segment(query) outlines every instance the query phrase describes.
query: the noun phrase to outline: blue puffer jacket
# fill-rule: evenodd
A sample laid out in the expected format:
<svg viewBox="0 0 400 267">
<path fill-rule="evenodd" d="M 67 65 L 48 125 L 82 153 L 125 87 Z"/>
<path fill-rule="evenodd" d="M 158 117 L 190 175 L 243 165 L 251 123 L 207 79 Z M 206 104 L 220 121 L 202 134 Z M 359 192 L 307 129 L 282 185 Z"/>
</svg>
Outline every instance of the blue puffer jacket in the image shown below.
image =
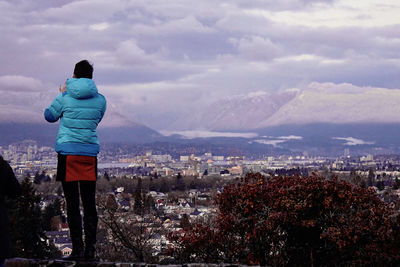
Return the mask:
<svg viewBox="0 0 400 267">
<path fill-rule="evenodd" d="M 56 97 L 48 108 L 44 112 L 45 119 L 49 122 L 55 122 L 60 118 L 60 123 L 59 130 L 55 147 L 56 152 L 66 155 L 78 155 L 97 156 L 100 150 L 96 129 L 104 114 L 106 109 L 106 101 L 103 95 L 99 94 L 96 85 L 92 79 L 82 78 L 72 78 L 67 80 L 66 92 L 60 94 Z"/>
</svg>

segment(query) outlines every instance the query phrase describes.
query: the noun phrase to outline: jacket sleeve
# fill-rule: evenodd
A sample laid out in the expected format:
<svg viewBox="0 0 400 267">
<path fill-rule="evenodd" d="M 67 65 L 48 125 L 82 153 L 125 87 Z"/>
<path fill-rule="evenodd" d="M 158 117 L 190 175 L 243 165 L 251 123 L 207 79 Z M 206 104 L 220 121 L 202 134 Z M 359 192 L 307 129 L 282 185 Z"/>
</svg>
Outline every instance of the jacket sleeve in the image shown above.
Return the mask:
<svg viewBox="0 0 400 267">
<path fill-rule="evenodd" d="M 62 100 L 63 94 L 59 94 L 53 101 L 48 108 L 47 107 L 44 113 L 44 115 L 45 119 L 49 122 L 55 122 L 61 117 L 63 109 L 63 102 Z"/>
<path fill-rule="evenodd" d="M 103 97 L 104 100 L 103 105 L 101 111 L 101 116 L 99 120 L 99 123 L 101 121 L 104 116 L 106 109 L 106 100 L 104 96 Z"/>
</svg>

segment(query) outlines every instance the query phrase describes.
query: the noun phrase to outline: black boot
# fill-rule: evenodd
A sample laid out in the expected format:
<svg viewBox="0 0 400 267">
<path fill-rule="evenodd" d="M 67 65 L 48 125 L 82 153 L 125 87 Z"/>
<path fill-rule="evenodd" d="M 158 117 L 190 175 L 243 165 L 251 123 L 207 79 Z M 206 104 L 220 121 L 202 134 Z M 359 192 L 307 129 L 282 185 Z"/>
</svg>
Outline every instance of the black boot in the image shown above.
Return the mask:
<svg viewBox="0 0 400 267">
<path fill-rule="evenodd" d="M 70 255 L 62 259 L 69 260 L 77 261 L 85 259 L 84 258 L 84 248 L 82 236 L 82 222 L 80 214 L 77 215 L 72 215 L 68 216 L 68 223 L 70 231 L 70 236 L 72 243 L 72 251 Z"/>
<path fill-rule="evenodd" d="M 84 259 L 87 261 L 95 261 L 96 259 L 95 253 L 96 249 L 95 251 L 95 246 L 91 245 L 92 246 L 86 246 L 85 248 L 84 255 Z"/>
<path fill-rule="evenodd" d="M 64 260 L 79 261 L 84 260 L 84 254 L 83 243 L 82 238 L 80 239 L 72 240 L 72 251 L 70 255 L 66 257 L 63 257 Z"/>
<path fill-rule="evenodd" d="M 95 246 L 96 242 L 97 226 L 98 219 L 97 216 L 85 216 L 84 219 L 84 223 L 85 243 L 85 253 L 84 251 L 85 260 L 90 261 L 94 261 L 95 259 L 95 253 L 96 251 Z"/>
</svg>

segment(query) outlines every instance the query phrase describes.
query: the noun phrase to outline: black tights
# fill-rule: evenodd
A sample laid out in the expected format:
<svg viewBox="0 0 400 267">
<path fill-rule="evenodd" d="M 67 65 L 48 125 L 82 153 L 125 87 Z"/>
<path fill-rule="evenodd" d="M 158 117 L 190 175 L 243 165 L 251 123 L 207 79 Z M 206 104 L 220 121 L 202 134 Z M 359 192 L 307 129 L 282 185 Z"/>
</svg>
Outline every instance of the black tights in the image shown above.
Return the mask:
<svg viewBox="0 0 400 267">
<path fill-rule="evenodd" d="M 72 242 L 81 243 L 82 237 L 82 218 L 80 214 L 80 207 L 79 194 L 83 205 L 84 221 L 85 239 L 86 246 L 90 246 L 94 245 L 96 241 L 97 223 L 97 214 L 95 198 L 96 181 L 74 181 L 72 182 L 62 182 L 62 184 L 67 205 L 67 219 L 70 230 L 70 233 Z"/>
</svg>

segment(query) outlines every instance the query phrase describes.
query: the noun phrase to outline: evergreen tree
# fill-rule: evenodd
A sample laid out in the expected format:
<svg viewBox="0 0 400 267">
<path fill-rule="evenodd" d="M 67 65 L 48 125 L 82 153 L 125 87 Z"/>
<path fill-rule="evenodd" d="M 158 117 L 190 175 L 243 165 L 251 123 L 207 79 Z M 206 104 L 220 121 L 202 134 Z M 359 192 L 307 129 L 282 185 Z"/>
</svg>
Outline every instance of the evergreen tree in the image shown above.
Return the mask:
<svg viewBox="0 0 400 267">
<path fill-rule="evenodd" d="M 57 188 L 56 192 L 57 196 L 62 196 L 63 194 L 62 186 L 60 184 Z"/>
<path fill-rule="evenodd" d="M 45 171 L 43 170 L 41 174 L 40 173 L 40 178 L 41 182 L 47 182 L 51 181 L 51 178 L 47 175 Z"/>
<path fill-rule="evenodd" d="M 43 230 L 47 231 L 51 231 L 56 229 L 52 229 L 51 221 L 53 217 L 57 216 L 61 216 L 61 203 L 59 199 L 57 198 L 45 208 L 42 218 L 43 218 L 42 223 L 43 221 Z"/>
<path fill-rule="evenodd" d="M 184 191 L 186 190 L 186 186 L 184 182 L 181 174 L 179 172 L 176 178 L 175 189 L 179 191 Z"/>
<path fill-rule="evenodd" d="M 351 169 L 349 177 L 349 181 L 354 184 L 357 185 L 361 185 L 362 180 L 360 176 L 358 175 L 354 169 Z"/>
<path fill-rule="evenodd" d="M 156 191 L 156 187 L 154 183 L 154 180 L 152 176 L 150 176 L 149 183 L 149 191 Z"/>
<path fill-rule="evenodd" d="M 194 180 L 192 180 L 189 185 L 189 189 L 197 189 L 197 186 Z"/>
<path fill-rule="evenodd" d="M 163 178 L 161 184 L 160 188 L 160 192 L 164 193 L 168 193 L 170 190 L 169 186 L 166 181 L 165 178 Z"/>
<path fill-rule="evenodd" d="M 383 181 L 379 181 L 376 183 L 376 187 L 379 188 L 377 189 L 381 191 L 384 190 L 385 186 Z"/>
<path fill-rule="evenodd" d="M 373 186 L 374 184 L 375 178 L 375 174 L 372 168 L 369 169 L 368 178 L 368 186 Z"/>
<path fill-rule="evenodd" d="M 54 246 L 49 246 L 46 242 L 47 238 L 44 233 L 42 226 L 40 203 L 41 199 L 40 195 L 37 195 L 35 190 L 28 176 L 21 183 L 21 197 L 11 204 L 13 207 L 10 213 L 10 223 L 13 240 L 12 241 L 13 252 L 13 256 L 31 258 L 40 258 L 40 259 L 57 256 L 57 251 Z"/>
<path fill-rule="evenodd" d="M 398 190 L 399 188 L 400 182 L 398 178 L 396 178 L 392 186 L 393 191 L 394 190 Z"/>
<path fill-rule="evenodd" d="M 367 189 L 367 184 L 365 180 L 362 180 L 360 184 L 360 187 L 365 189 L 366 187 Z"/>
<path fill-rule="evenodd" d="M 349 177 L 350 181 L 354 180 L 357 175 L 355 169 L 352 168 L 350 171 Z"/>
<path fill-rule="evenodd" d="M 146 196 L 148 197 L 144 196 L 144 202 L 143 204 L 144 208 L 144 212 L 147 214 L 152 212 L 155 208 L 155 201 L 151 195 Z"/>
<path fill-rule="evenodd" d="M 104 174 L 104 178 L 108 181 L 110 181 L 110 177 L 108 173 L 106 171 Z"/>
<path fill-rule="evenodd" d="M 40 175 L 38 171 L 35 174 L 34 179 L 34 183 L 37 184 L 41 184 L 43 182 L 47 182 L 51 180 L 51 179 L 48 175 L 47 176 L 45 171 L 42 171 Z"/>
<path fill-rule="evenodd" d="M 41 178 L 38 171 L 37 173 L 36 171 L 34 178 L 34 183 L 36 184 L 40 184 L 41 182 Z"/>
<path fill-rule="evenodd" d="M 189 217 L 186 213 L 184 214 L 183 215 L 180 221 L 180 227 L 184 229 L 185 229 L 191 226 L 189 219 Z"/>
<path fill-rule="evenodd" d="M 114 195 L 111 193 L 112 194 L 108 194 L 106 200 L 105 204 L 105 208 L 113 212 L 116 212 L 118 208 L 118 204 L 116 200 Z"/>
<path fill-rule="evenodd" d="M 142 194 L 142 182 L 141 178 L 138 178 L 138 182 L 135 190 L 134 197 L 134 213 L 140 215 L 142 215 L 144 206 Z"/>
</svg>

